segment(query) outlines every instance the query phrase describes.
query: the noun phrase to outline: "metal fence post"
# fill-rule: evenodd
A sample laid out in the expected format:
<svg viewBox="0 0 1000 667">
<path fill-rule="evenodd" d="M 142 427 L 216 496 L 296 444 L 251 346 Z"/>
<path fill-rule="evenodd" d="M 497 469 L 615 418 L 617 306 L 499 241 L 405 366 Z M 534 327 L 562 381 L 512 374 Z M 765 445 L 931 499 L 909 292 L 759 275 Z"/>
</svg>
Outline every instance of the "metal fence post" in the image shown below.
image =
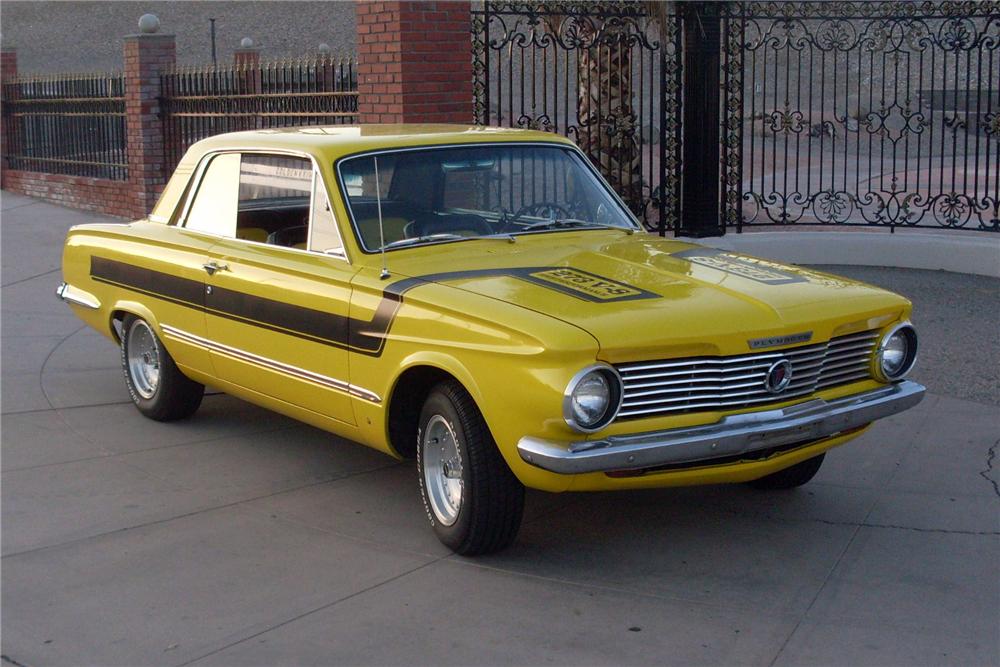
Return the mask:
<svg viewBox="0 0 1000 667">
<path fill-rule="evenodd" d="M 682 203 L 677 234 L 694 237 L 718 236 L 726 232 L 720 216 L 720 101 L 721 19 L 720 4 L 711 2 L 682 3 L 684 36 L 683 103 L 683 138 Z"/>
</svg>

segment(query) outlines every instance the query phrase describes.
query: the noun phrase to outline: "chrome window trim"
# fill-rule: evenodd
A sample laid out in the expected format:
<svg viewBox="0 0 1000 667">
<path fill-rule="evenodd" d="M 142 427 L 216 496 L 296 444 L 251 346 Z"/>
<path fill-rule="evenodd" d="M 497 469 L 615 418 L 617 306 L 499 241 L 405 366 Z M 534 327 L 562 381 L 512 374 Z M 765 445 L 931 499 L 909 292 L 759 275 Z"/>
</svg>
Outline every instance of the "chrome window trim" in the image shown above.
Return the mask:
<svg viewBox="0 0 1000 667">
<path fill-rule="evenodd" d="M 222 148 L 205 153 L 193 170 L 186 197 L 181 207 L 182 211 L 175 224 L 171 225 L 189 232 L 212 238 L 232 240 L 247 244 L 299 253 L 305 253 L 311 256 L 331 257 L 352 264 L 343 241 L 342 226 L 333 209 L 329 186 L 322 177 L 317 160 L 309 153 L 289 149 L 249 148 Z M 316 251 L 308 248 L 304 249 L 293 248 L 243 239 L 204 231 L 187 229 L 186 225 L 191 206 L 200 189 L 204 174 L 211 160 L 220 155 L 230 153 L 261 155 L 272 155 L 303 158 L 310 161 L 313 173 L 312 190 L 309 196 L 309 231 L 307 238 L 310 243 L 313 219 L 313 198 L 315 179 L 319 178 L 323 184 L 331 209 L 338 235 L 341 241 L 342 253 L 331 253 Z"/>
<path fill-rule="evenodd" d="M 184 342 L 246 362 L 296 379 L 303 380 L 378 404 L 383 399 L 374 392 L 340 379 L 330 377 L 246 351 L 207 339 L 163 323 L 160 328 L 167 337 Z"/>
<path fill-rule="evenodd" d="M 632 228 L 615 228 L 633 233 L 645 230 L 641 224 L 617 193 L 610 186 L 578 146 L 557 141 L 499 141 L 444 144 L 439 144 L 361 151 L 338 157 L 334 164 L 336 184 L 348 214 L 350 224 L 358 246 L 362 253 L 369 255 L 378 254 L 380 249 L 369 250 L 365 244 L 356 223 L 341 171 L 343 162 L 354 159 L 387 154 L 445 149 L 508 146 L 519 146 L 550 147 L 565 150 L 576 155 L 599 187 L 609 194 L 632 224 Z M 464 240 L 471 240 L 477 237 L 463 238 L 388 249 L 386 252 L 458 242 Z M 541 230 L 517 235 L 522 236 L 571 231 L 587 231 L 587 227 L 574 229 Z M 606 230 L 608 227 L 595 227 L 594 230 Z"/>
</svg>

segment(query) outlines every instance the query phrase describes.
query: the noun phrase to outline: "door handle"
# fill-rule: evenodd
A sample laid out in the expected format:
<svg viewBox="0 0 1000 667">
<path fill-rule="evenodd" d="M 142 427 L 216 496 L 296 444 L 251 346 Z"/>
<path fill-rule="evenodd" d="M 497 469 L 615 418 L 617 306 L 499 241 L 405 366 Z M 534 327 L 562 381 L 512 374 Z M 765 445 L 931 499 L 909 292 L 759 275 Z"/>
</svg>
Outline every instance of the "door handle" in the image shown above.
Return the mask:
<svg viewBox="0 0 1000 667">
<path fill-rule="evenodd" d="M 229 269 L 228 265 L 224 263 L 218 263 L 214 261 L 211 261 L 204 264 L 203 263 L 203 267 L 209 275 L 213 275 L 218 271 L 228 271 Z"/>
</svg>

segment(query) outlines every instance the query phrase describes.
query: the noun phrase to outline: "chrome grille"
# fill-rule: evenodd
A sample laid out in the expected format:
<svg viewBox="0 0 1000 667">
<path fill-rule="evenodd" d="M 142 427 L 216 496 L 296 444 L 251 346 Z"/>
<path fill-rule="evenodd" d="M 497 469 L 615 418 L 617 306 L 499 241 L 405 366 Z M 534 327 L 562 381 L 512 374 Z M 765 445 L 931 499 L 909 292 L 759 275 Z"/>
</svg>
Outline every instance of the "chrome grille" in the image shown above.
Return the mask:
<svg viewBox="0 0 1000 667">
<path fill-rule="evenodd" d="M 653 416 L 668 413 L 697 410 L 729 409 L 758 404 L 783 402 L 796 397 L 806 396 L 818 390 L 871 377 L 869 363 L 879 332 L 867 331 L 836 337 L 826 342 L 767 352 L 724 357 L 703 357 L 622 364 L 616 367 L 622 378 L 624 389 L 623 403 L 617 419 Z M 764 383 L 769 366 L 782 358 L 791 362 L 792 377 L 788 387 L 779 394 L 769 394 Z"/>
</svg>

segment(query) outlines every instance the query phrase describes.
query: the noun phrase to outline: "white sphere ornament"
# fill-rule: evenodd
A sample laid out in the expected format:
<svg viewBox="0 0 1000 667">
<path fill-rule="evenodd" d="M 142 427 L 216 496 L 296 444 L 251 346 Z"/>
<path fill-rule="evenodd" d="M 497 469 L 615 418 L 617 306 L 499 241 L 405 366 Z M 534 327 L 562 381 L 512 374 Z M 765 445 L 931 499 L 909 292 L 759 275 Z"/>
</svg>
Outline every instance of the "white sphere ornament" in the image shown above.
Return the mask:
<svg viewBox="0 0 1000 667">
<path fill-rule="evenodd" d="M 153 14 L 143 14 L 138 21 L 138 27 L 141 34 L 154 34 L 160 29 L 160 20 Z"/>
<path fill-rule="evenodd" d="M 329 44 L 323 42 L 318 45 L 318 51 L 321 53 L 327 54 L 331 52 L 331 48 Z"/>
<path fill-rule="evenodd" d="M 254 41 L 249 37 L 244 37 L 240 43 L 240 48 L 245 49 L 249 49 L 254 47 Z"/>
</svg>

